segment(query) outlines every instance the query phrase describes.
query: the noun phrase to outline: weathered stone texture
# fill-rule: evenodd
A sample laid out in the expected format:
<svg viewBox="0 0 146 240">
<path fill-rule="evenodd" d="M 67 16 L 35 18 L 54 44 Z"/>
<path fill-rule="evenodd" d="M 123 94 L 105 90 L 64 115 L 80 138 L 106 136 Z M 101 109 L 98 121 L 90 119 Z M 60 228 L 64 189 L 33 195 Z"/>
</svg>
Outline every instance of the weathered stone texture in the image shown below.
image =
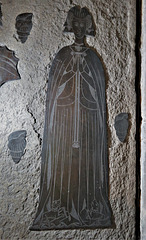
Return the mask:
<svg viewBox="0 0 146 240">
<path fill-rule="evenodd" d="M 3 25 L 0 31 L 0 45 L 5 45 L 10 49 L 14 51 L 19 60 L 18 69 L 21 76 L 21 80 L 6 83 L 0 89 L 0 117 L 1 121 L 0 128 L 0 170 L 1 168 L 0 183 L 1 228 L 0 233 L 0 239 L 30 239 L 35 240 L 39 239 L 43 240 L 54 239 L 75 239 L 73 240 L 91 239 L 130 240 L 135 239 L 135 126 L 135 108 L 136 104 L 135 95 L 135 33 L 136 5 L 135 0 L 103 0 L 99 1 L 89 0 L 64 0 L 60 1 L 56 0 L 2 0 Z M 41 146 L 44 123 L 45 105 L 46 89 L 49 69 L 53 58 L 58 50 L 64 46 L 73 43 L 73 36 L 65 35 L 62 34 L 64 24 L 68 11 L 75 3 L 82 7 L 86 6 L 93 15 L 96 26 L 96 37 L 87 39 L 89 45 L 96 49 L 103 61 L 106 71 L 107 86 L 106 91 L 107 99 L 108 121 L 109 146 L 110 200 L 114 216 L 115 224 L 115 229 L 93 230 L 84 230 L 36 232 L 30 232 L 29 228 L 32 222 L 36 212 L 38 204 L 39 192 L 41 153 Z M 19 164 L 15 165 L 8 153 L 7 143 L 9 134 L 12 132 L 24 128 L 27 132 L 27 141 L 26 152 Z M 24 12 L 29 12 L 33 13 L 33 26 L 27 41 L 23 44 L 17 40 L 17 35 L 15 27 L 15 22 L 16 16 Z M 114 120 L 116 115 L 122 112 L 129 112 L 130 124 L 128 135 L 126 142 L 122 143 L 118 140 L 114 127 Z"/>
</svg>

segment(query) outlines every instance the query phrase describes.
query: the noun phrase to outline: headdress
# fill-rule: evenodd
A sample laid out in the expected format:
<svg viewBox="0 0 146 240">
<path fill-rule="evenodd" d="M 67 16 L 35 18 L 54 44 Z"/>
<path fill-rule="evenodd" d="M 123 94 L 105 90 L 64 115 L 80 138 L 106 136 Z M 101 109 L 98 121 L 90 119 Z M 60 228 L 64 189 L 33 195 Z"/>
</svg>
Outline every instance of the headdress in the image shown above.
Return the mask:
<svg viewBox="0 0 146 240">
<path fill-rule="evenodd" d="M 81 8 L 78 6 L 74 6 L 76 7 L 73 7 L 69 10 L 66 21 L 64 25 L 65 27 L 64 32 L 73 32 L 72 27 L 72 22 L 74 18 L 79 19 L 77 20 L 84 19 L 85 19 L 86 23 L 86 35 L 89 35 L 94 36 L 95 34 L 95 29 L 93 19 L 87 8 L 83 7 L 85 8 Z"/>
</svg>

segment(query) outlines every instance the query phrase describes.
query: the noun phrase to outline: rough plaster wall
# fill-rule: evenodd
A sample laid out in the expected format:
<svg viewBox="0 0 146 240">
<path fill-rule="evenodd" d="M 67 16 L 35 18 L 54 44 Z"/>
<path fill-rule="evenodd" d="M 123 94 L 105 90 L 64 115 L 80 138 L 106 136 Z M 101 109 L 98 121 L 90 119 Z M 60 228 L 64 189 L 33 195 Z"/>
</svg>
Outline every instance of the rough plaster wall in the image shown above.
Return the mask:
<svg viewBox="0 0 146 240">
<path fill-rule="evenodd" d="M 43 240 L 47 239 L 93 239 L 130 240 L 135 239 L 135 104 L 135 56 L 134 52 L 135 44 L 135 0 L 61 0 L 2 0 L 3 26 L 0 30 L 0 44 L 5 45 L 10 49 L 15 51 L 16 56 L 20 59 L 18 66 L 19 72 L 21 76 L 21 80 L 6 83 L 0 89 L 0 170 L 1 168 L 0 185 L 1 226 L 0 235 L 1 239 L 39 239 Z M 72 36 L 62 35 L 63 26 L 68 11 L 75 3 L 82 7 L 86 6 L 93 15 L 96 26 L 96 38 L 88 38 L 88 42 L 101 56 L 106 69 L 107 89 L 106 88 L 107 99 L 108 121 L 109 145 L 110 201 L 113 212 L 115 223 L 115 229 L 93 230 L 75 230 L 35 232 L 30 232 L 29 227 L 32 222 L 36 212 L 38 204 L 40 175 L 41 151 L 41 141 L 43 133 L 46 89 L 48 74 L 51 63 L 55 54 L 60 48 L 73 42 Z M 8 153 L 7 144 L 8 135 L 12 132 L 19 129 L 23 129 L 27 130 L 27 141 L 26 152 L 19 164 L 15 164 Z M 33 12 L 33 27 L 26 43 L 16 41 L 15 19 L 17 15 L 24 12 Z M 125 143 L 120 143 L 116 135 L 114 127 L 114 117 L 121 112 L 125 112 L 129 113 L 130 125 L 128 136 Z"/>
</svg>

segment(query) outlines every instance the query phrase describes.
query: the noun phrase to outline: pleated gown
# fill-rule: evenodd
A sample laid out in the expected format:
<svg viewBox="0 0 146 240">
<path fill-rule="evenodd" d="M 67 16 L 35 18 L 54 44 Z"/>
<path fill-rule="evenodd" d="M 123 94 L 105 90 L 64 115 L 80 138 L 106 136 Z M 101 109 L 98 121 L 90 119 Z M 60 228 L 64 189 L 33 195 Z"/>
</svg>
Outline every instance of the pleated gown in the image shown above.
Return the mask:
<svg viewBox="0 0 146 240">
<path fill-rule="evenodd" d="M 105 95 L 105 80 L 104 71 L 100 60 L 95 52 L 85 46 L 80 46 L 74 45 L 65 47 L 59 51 L 54 60 L 50 72 L 47 94 L 45 124 L 43 141 L 42 156 L 40 195 L 38 211 L 31 230 L 63 229 L 82 228 L 92 228 L 109 227 L 111 224 L 111 210 L 108 198 L 108 169 L 107 146 L 106 108 Z"/>
</svg>

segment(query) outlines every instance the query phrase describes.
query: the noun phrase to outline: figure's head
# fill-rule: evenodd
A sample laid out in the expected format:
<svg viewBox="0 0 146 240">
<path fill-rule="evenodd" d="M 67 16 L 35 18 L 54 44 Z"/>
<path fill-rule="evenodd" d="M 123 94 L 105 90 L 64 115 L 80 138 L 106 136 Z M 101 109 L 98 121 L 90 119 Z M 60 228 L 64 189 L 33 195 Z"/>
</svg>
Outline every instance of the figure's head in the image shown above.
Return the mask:
<svg viewBox="0 0 146 240">
<path fill-rule="evenodd" d="M 23 44 L 27 39 L 27 38 L 30 33 L 30 31 L 32 27 L 32 15 L 34 14 L 30 13 L 21 13 L 23 14 L 19 14 L 16 18 L 16 22 L 15 26 L 17 30 L 17 35 L 18 33 L 19 38 Z"/>
<path fill-rule="evenodd" d="M 32 13 L 21 13 L 23 14 L 19 14 L 16 18 L 16 29 L 19 31 L 29 33 L 32 27 Z"/>
<path fill-rule="evenodd" d="M 78 6 L 74 6 L 76 7 L 71 8 L 68 13 L 67 19 L 66 19 L 64 32 L 73 32 L 75 34 L 76 38 L 80 39 L 87 35 L 95 36 L 95 30 L 92 17 L 88 10 L 85 8 L 81 8 Z"/>
</svg>

